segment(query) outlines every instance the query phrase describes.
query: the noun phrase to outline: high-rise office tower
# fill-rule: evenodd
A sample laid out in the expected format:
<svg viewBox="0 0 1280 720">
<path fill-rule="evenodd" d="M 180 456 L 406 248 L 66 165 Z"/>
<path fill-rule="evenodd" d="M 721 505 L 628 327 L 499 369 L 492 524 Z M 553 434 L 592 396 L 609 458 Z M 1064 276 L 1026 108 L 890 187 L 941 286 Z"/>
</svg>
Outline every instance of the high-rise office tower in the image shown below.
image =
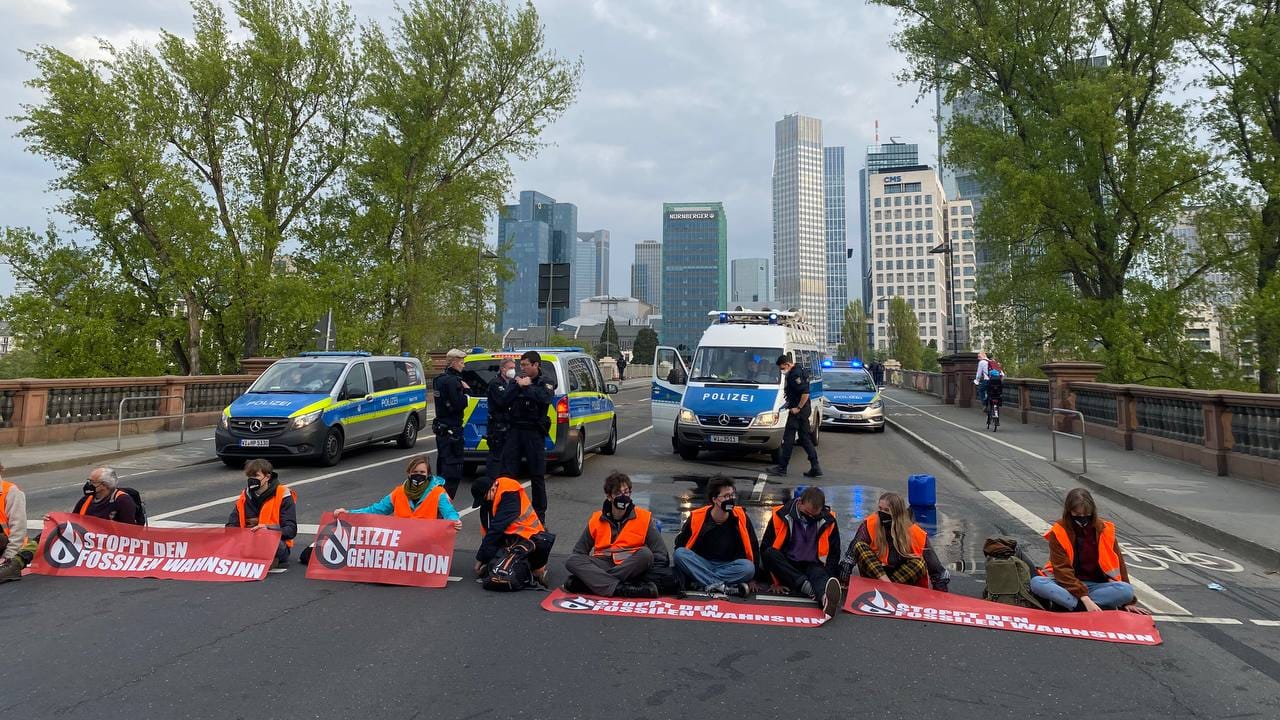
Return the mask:
<svg viewBox="0 0 1280 720">
<path fill-rule="evenodd" d="M 734 306 L 741 304 L 745 307 L 764 305 L 770 301 L 771 283 L 769 272 L 769 260 L 765 258 L 745 258 L 731 260 L 731 293 L 729 305 Z"/>
<path fill-rule="evenodd" d="M 722 203 L 663 203 L 662 282 L 662 344 L 678 348 L 682 353 L 691 355 L 708 324 L 708 312 L 726 308 L 728 299 L 727 256 L 727 223 Z"/>
<path fill-rule="evenodd" d="M 797 114 L 787 115 L 775 124 L 775 154 L 772 182 L 773 240 L 776 303 L 783 309 L 797 308 L 819 338 L 827 338 L 827 259 L 825 194 L 823 177 L 824 155 L 821 120 Z"/>
<path fill-rule="evenodd" d="M 600 284 L 598 259 L 599 249 L 591 233 L 578 233 L 573 245 L 574 251 L 570 272 L 571 278 L 571 304 L 569 310 L 569 316 L 576 316 L 580 314 L 581 303 L 590 297 L 601 295 L 599 288 Z"/>
<path fill-rule="evenodd" d="M 654 307 L 656 312 L 660 312 L 662 300 L 662 257 L 663 247 L 661 242 L 648 240 L 634 245 L 634 260 L 631 270 L 631 296 L 636 298 Z"/>
<path fill-rule="evenodd" d="M 845 166 L 845 148 L 841 146 L 824 147 L 824 159 L 823 174 L 825 211 L 827 295 L 826 300 L 827 315 L 826 334 L 827 352 L 834 353 L 842 340 L 844 310 L 849 298 L 848 271 Z"/>
<path fill-rule="evenodd" d="M 577 207 L 570 203 L 559 203 L 553 198 L 534 191 L 521 191 L 518 204 L 504 206 L 498 213 L 498 250 L 511 260 L 516 275 L 503 285 L 503 312 L 497 330 L 544 325 L 548 321 L 545 309 L 539 309 L 539 263 L 573 263 L 577 230 Z M 570 308 L 551 312 L 551 324 L 555 325 L 567 318 Z"/>
<path fill-rule="evenodd" d="M 869 190 L 870 174 L 887 167 L 905 167 L 919 165 L 918 144 L 892 143 L 867 146 L 863 169 L 859 171 L 859 186 L 861 227 L 860 262 L 861 268 L 862 298 L 865 312 L 869 318 L 873 311 L 872 281 L 871 270 L 871 240 L 870 229 L 871 210 Z"/>
<path fill-rule="evenodd" d="M 601 229 L 589 232 L 578 232 L 577 236 L 579 240 L 592 243 L 595 248 L 595 275 L 597 282 L 592 295 L 610 295 L 609 275 L 610 249 L 610 231 Z"/>
</svg>

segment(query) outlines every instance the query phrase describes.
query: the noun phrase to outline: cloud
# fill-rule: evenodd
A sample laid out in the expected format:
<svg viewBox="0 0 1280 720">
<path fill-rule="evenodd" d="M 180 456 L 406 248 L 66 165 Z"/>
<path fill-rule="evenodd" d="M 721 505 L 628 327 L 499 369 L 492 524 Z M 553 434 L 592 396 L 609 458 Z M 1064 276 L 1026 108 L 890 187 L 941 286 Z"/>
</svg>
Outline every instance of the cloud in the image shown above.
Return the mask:
<svg viewBox="0 0 1280 720">
<path fill-rule="evenodd" d="M 60 44 L 61 49 L 80 60 L 105 59 L 110 56 L 106 46 L 114 47 L 118 51 L 123 50 L 135 43 L 146 45 L 154 45 L 159 39 L 161 31 L 157 28 L 148 28 L 129 27 L 111 33 L 103 34 L 85 34 L 77 35 Z"/>
<path fill-rule="evenodd" d="M 0 4 L 0 24 L 14 24 L 18 25 L 60 27 L 64 25 L 74 9 L 68 0 L 9 0 Z"/>
</svg>

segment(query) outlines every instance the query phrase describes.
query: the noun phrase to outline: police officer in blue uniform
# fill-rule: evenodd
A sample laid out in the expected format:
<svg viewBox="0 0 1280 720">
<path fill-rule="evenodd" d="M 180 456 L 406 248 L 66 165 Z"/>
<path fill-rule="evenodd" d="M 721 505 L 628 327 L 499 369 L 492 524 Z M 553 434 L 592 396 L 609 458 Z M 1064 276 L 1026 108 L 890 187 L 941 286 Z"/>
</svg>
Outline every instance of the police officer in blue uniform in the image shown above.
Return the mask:
<svg viewBox="0 0 1280 720">
<path fill-rule="evenodd" d="M 432 381 L 435 412 L 432 429 L 436 436 L 438 457 L 437 466 L 440 475 L 444 478 L 446 491 L 451 499 L 455 496 L 463 475 L 465 452 L 463 430 L 464 413 L 467 407 L 466 385 L 461 376 L 466 353 L 456 348 L 448 351 L 446 355 L 446 370 Z"/>
<path fill-rule="evenodd" d="M 554 397 L 555 384 L 541 373 L 541 355 L 533 350 L 524 353 L 520 360 L 520 373 L 515 381 L 516 391 L 510 413 L 511 427 L 505 441 L 503 453 L 502 475 L 517 479 L 522 459 L 528 464 L 531 484 L 531 503 L 542 523 L 546 524 L 547 497 L 545 487 L 546 455 L 545 443 L 550 427 L 549 409 Z"/>
<path fill-rule="evenodd" d="M 486 476 L 473 481 L 472 490 L 474 506 L 479 506 L 495 480 L 502 474 L 503 464 L 503 449 L 511 427 L 510 421 L 511 407 L 517 392 L 515 361 L 510 358 L 505 358 L 500 361 L 498 374 L 487 386 L 487 422 L 486 438 L 488 449 L 485 462 Z"/>
<path fill-rule="evenodd" d="M 776 364 L 784 374 L 784 392 L 785 402 L 783 409 L 788 412 L 784 432 L 779 464 L 769 469 L 770 473 L 776 475 L 786 475 L 794 444 L 798 435 L 800 445 L 805 449 L 811 468 L 803 474 L 807 477 L 819 477 L 823 475 L 811 434 L 810 382 L 808 373 L 801 367 L 795 364 L 790 355 L 785 354 L 779 357 Z"/>
</svg>

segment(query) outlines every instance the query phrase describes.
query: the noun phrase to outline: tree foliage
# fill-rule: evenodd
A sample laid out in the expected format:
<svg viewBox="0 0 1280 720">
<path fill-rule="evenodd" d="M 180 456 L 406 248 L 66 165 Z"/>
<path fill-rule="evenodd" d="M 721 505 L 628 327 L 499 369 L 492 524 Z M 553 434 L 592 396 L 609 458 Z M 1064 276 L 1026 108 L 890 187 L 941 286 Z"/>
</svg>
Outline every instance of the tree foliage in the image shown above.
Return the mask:
<svg viewBox="0 0 1280 720">
<path fill-rule="evenodd" d="M 836 352 L 841 359 L 865 359 L 867 354 L 867 335 L 865 311 L 861 302 L 849 302 L 845 308 L 841 334 L 842 340 Z"/>
<path fill-rule="evenodd" d="M 921 370 L 922 352 L 917 315 L 904 298 L 894 297 L 890 303 L 888 318 L 889 350 L 890 357 L 899 361 L 903 369 L 914 370 Z"/>
<path fill-rule="evenodd" d="M 601 337 L 595 348 L 595 355 L 597 359 L 601 359 L 606 356 L 621 357 L 621 352 L 620 339 L 614 322 L 612 317 L 608 317 L 602 332 Z"/>
<path fill-rule="evenodd" d="M 652 365 L 654 360 L 658 341 L 657 333 L 651 328 L 645 327 L 638 332 L 633 344 L 632 357 L 632 363 L 646 365 Z"/>
</svg>

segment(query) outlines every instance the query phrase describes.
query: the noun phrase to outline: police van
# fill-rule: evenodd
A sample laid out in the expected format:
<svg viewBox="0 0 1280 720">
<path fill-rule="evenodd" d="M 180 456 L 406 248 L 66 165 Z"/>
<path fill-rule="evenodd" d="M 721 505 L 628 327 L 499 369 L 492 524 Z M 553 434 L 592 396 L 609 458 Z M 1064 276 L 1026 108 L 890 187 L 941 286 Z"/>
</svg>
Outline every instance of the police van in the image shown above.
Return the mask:
<svg viewBox="0 0 1280 720">
<path fill-rule="evenodd" d="M 651 409 L 654 434 L 660 438 L 669 434 L 672 448 L 686 460 L 695 460 L 701 450 L 769 453 L 777 463 L 786 421 L 783 376 L 775 361 L 785 352 L 810 373 L 811 414 L 808 420 L 818 443 L 819 403 L 823 393 L 821 353 L 816 332 L 797 312 L 738 310 L 707 313 L 712 322 L 704 333 L 688 366 L 675 348 L 659 347 L 656 352 L 651 381 Z"/>
<path fill-rule="evenodd" d="M 341 352 L 307 352 L 275 362 L 251 385 L 247 392 L 225 408 L 215 433 L 215 453 L 227 466 L 240 467 L 247 458 L 269 457 L 313 458 L 330 467 L 340 460 L 346 448 L 393 440 L 402 448 L 413 448 L 426 415 L 425 377 L 420 359 L 402 356 L 375 356 L 363 351 Z"/>
<path fill-rule="evenodd" d="M 594 357 L 575 347 L 535 347 L 496 352 L 473 352 L 464 359 L 463 381 L 467 384 L 468 404 L 464 417 L 465 472 L 470 476 L 485 461 L 489 447 L 486 439 L 488 416 L 487 395 L 489 384 L 497 378 L 502 360 L 511 359 L 516 362 L 518 373 L 520 355 L 530 350 L 537 351 L 541 358 L 540 370 L 543 377 L 554 386 L 553 399 L 548 411 L 550 427 L 545 444 L 548 467 L 559 465 L 562 475 L 581 476 L 586 453 L 594 450 L 610 456 L 617 451 L 618 433 L 614 403 L 610 396 L 620 391 L 616 384 L 606 382 Z"/>
<path fill-rule="evenodd" d="M 880 392 L 871 375 L 859 360 L 837 361 L 828 359 L 823 361 L 823 397 L 820 403 L 822 428 L 840 427 L 868 429 L 883 433 L 885 420 Z"/>
</svg>

